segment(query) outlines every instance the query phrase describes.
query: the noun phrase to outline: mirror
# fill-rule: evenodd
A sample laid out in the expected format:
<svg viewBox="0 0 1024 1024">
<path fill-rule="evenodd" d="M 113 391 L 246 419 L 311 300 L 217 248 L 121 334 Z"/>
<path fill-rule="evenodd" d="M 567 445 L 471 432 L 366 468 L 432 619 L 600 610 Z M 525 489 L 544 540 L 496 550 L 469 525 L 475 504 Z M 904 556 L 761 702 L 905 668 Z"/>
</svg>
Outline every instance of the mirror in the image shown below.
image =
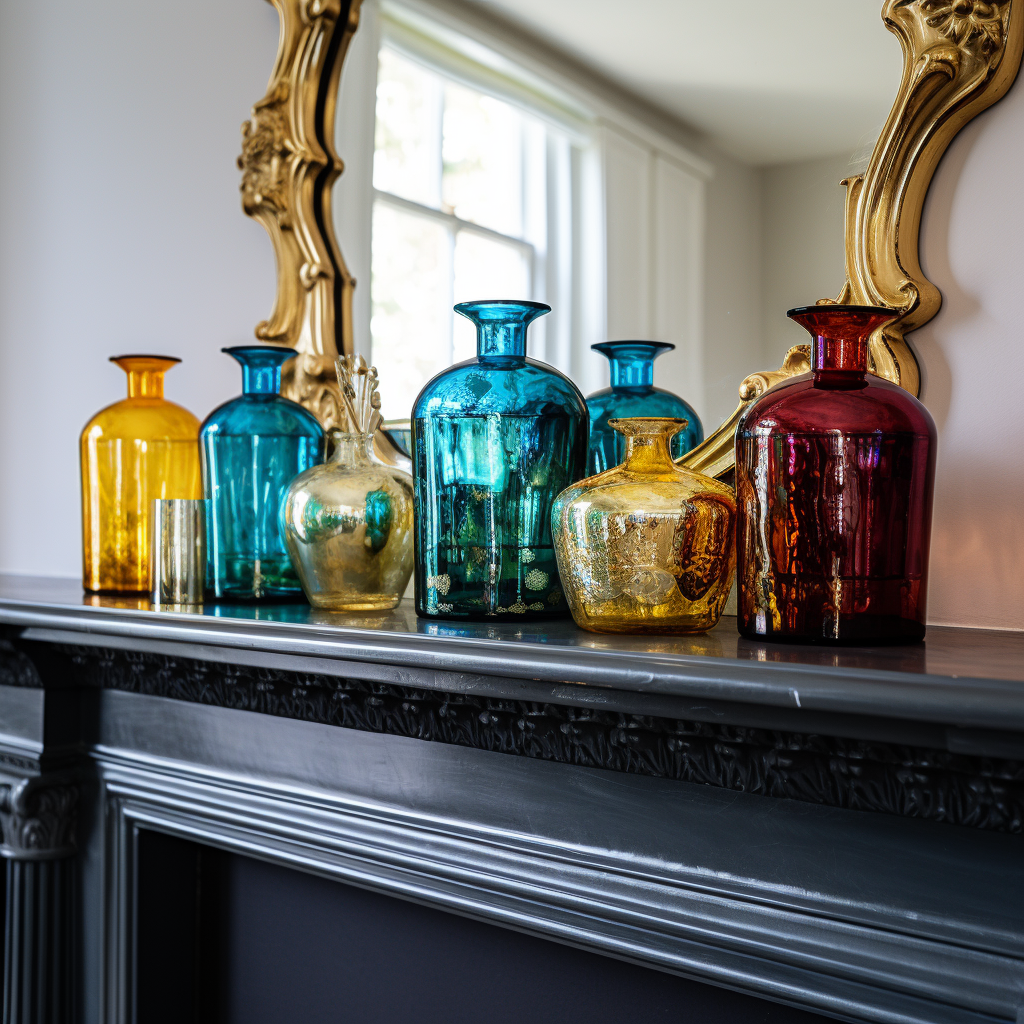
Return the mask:
<svg viewBox="0 0 1024 1024">
<path fill-rule="evenodd" d="M 1003 94 L 1015 78 L 1024 42 L 1020 1 L 885 0 L 879 18 L 878 0 L 792 0 L 782 12 L 757 0 L 736 0 L 727 10 L 690 0 L 638 0 L 625 12 L 610 0 L 272 0 L 282 18 L 281 46 L 268 91 L 243 129 L 243 207 L 270 231 L 278 257 L 278 302 L 256 337 L 298 347 L 285 388 L 329 425 L 338 412 L 332 360 L 338 350 L 361 352 L 380 367 L 385 414 L 402 419 L 426 377 L 472 351 L 472 338 L 450 309 L 461 298 L 531 297 L 554 307 L 531 334 L 532 354 L 567 372 L 586 394 L 607 383 L 607 368 L 589 345 L 611 338 L 642 338 L 675 344 L 658 362 L 654 381 L 695 405 L 711 438 L 686 461 L 715 475 L 728 471 L 737 403 L 806 366 L 806 358 L 785 352 L 804 338 L 785 318 L 786 308 L 830 297 L 899 311 L 870 341 L 871 369 L 916 394 L 919 369 L 903 336 L 936 315 L 941 299 L 918 265 L 917 235 L 924 198 L 938 159 L 961 126 Z"/>
<path fill-rule="evenodd" d="M 720 10 L 691 0 L 645 0 L 624 19 L 608 4 L 505 1 L 450 7 L 363 4 L 360 30 L 377 40 L 370 319 L 355 340 L 387 374 L 382 391 L 386 418 L 405 419 L 422 384 L 444 367 L 475 352 L 472 327 L 451 312 L 454 302 L 504 294 L 548 301 L 554 310 L 532 330 L 532 351 L 575 379 L 586 394 L 607 384 L 608 362 L 588 345 L 611 338 L 649 338 L 678 346 L 656 362 L 656 382 L 693 403 L 709 432 L 735 409 L 737 381 L 759 369 L 779 367 L 787 349 L 804 341 L 784 310 L 839 292 L 845 281 L 842 179 L 863 170 L 900 82 L 899 42 L 881 26 L 877 0 L 831 5 L 805 0 L 782 18 L 768 5 L 749 0 L 730 13 L 727 45 L 708 45 L 723 33 Z M 356 83 L 357 61 L 373 56 L 355 42 L 341 87 Z M 338 149 L 349 169 L 356 159 L 339 120 Z M 347 258 L 346 223 L 335 222 Z"/>
<path fill-rule="evenodd" d="M 479 2 L 461 25 L 394 3 L 363 11 L 378 27 L 369 336 L 373 361 L 388 368 L 383 397 L 386 418 L 404 418 L 429 376 L 476 351 L 472 325 L 451 313 L 453 302 L 507 295 L 548 301 L 554 312 L 533 329 L 534 352 L 572 376 L 585 392 L 607 385 L 608 364 L 588 346 L 609 337 L 651 338 L 678 346 L 656 363 L 657 382 L 693 403 L 710 429 L 733 412 L 737 382 L 758 369 L 779 366 L 791 346 L 806 341 L 785 310 L 839 293 L 845 278 L 842 179 L 863 171 L 900 81 L 899 42 L 881 26 L 877 0 L 837 4 L 803 0 L 781 17 L 771 5 L 748 0 L 729 12 L 728 46 L 708 44 L 723 34 L 721 10 L 692 0 L 645 0 L 623 20 L 608 3 Z M 575 296 L 586 294 L 596 310 L 571 309 Z M 583 245 L 606 251 L 588 264 Z"/>
</svg>

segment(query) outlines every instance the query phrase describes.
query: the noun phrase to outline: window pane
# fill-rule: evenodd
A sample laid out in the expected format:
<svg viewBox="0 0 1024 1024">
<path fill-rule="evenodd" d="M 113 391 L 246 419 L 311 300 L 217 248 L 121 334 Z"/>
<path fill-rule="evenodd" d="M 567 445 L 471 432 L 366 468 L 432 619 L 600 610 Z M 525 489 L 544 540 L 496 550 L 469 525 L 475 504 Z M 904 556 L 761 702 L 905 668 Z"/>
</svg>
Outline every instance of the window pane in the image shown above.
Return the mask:
<svg viewBox="0 0 1024 1024">
<path fill-rule="evenodd" d="M 501 101 L 454 83 L 447 83 L 444 89 L 442 207 L 458 217 L 521 238 L 523 227 L 523 117 L 516 109 Z"/>
<path fill-rule="evenodd" d="M 376 106 L 375 151 L 373 175 L 375 188 L 436 208 L 440 206 L 442 81 L 439 77 L 385 47 L 380 50 Z"/>
<path fill-rule="evenodd" d="M 456 236 L 454 286 L 455 302 L 489 299 L 524 299 L 530 296 L 530 268 L 526 256 L 519 247 L 488 238 L 469 230 L 462 230 Z M 456 315 L 454 324 L 453 361 L 460 361 L 476 354 L 476 339 L 474 326 L 463 317 Z"/>
<path fill-rule="evenodd" d="M 383 417 L 407 419 L 418 392 L 430 377 L 449 365 L 451 349 L 450 276 L 450 234 L 445 227 L 428 217 L 407 213 L 377 201 L 374 208 L 372 255 L 372 360 L 379 370 Z"/>
</svg>

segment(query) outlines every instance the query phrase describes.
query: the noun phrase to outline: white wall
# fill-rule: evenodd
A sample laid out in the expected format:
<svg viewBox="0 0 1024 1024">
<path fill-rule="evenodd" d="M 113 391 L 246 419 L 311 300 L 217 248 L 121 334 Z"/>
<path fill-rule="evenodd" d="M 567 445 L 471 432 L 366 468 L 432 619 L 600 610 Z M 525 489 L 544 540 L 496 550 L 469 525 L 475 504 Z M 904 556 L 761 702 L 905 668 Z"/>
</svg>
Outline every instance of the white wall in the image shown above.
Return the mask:
<svg viewBox="0 0 1024 1024">
<path fill-rule="evenodd" d="M 30 3 L 0 2 L 0 506 L 0 568 L 6 571 L 69 575 L 81 572 L 78 434 L 93 412 L 125 395 L 125 376 L 106 357 L 123 352 L 154 351 L 184 358 L 167 377 L 167 395 L 201 417 L 240 389 L 238 368 L 219 348 L 250 340 L 254 325 L 269 314 L 275 287 L 272 249 L 262 228 L 241 213 L 235 159 L 240 149 L 240 125 L 265 89 L 277 47 L 278 21 L 271 6 L 251 0 L 182 0 L 160 4 L 110 0 L 101 3 Z"/>
<path fill-rule="evenodd" d="M 779 367 L 790 346 L 807 343 L 809 339 L 805 331 L 786 317 L 786 311 L 797 306 L 809 305 L 824 297 L 836 297 L 845 282 L 844 239 L 845 190 L 838 182 L 854 172 L 848 155 L 796 162 L 762 168 L 763 246 L 762 250 L 763 286 L 763 361 L 765 370 Z"/>
<path fill-rule="evenodd" d="M 1024 272 L 1024 201 L 1019 184 L 1024 158 L 1024 78 L 1019 78 L 1008 96 L 965 128 L 949 148 L 935 176 L 922 219 L 922 268 L 943 293 L 943 306 L 935 320 L 908 337 L 924 370 L 922 396 L 940 430 L 932 548 L 929 616 L 932 622 L 1024 629 L 1024 444 L 1021 439 L 1021 383 L 1024 379 L 1024 321 L 1020 312 Z"/>
<path fill-rule="evenodd" d="M 707 184 L 707 217 L 705 243 L 704 356 L 705 397 L 707 413 L 703 418 L 706 434 L 711 434 L 734 410 L 738 402 L 738 386 L 745 375 L 765 368 L 762 347 L 762 302 L 761 251 L 762 245 L 761 176 L 758 170 L 709 149 L 702 149 L 700 154 L 714 161 L 715 174 Z M 662 386 L 673 389 L 672 379 L 656 379 Z"/>
<path fill-rule="evenodd" d="M 649 339 L 673 343 L 676 348 L 658 358 L 656 373 L 658 384 L 685 397 L 700 415 L 706 417 L 703 326 L 706 204 L 706 180 L 673 159 L 606 125 L 599 133 L 600 160 L 603 166 L 604 278 L 606 304 L 602 340 Z M 586 394 L 607 384 L 610 372 L 605 359 L 587 351 L 587 378 L 578 382 Z"/>
</svg>

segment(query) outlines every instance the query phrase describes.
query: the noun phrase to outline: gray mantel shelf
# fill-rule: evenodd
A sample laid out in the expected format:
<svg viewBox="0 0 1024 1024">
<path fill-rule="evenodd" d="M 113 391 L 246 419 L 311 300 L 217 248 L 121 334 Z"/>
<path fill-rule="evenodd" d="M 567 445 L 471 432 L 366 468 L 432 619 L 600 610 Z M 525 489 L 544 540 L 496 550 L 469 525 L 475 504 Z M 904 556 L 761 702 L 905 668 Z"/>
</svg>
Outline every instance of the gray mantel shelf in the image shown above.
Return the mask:
<svg viewBox="0 0 1024 1024">
<path fill-rule="evenodd" d="M 1024 633 L 932 626 L 923 645 L 868 648 L 817 648 L 751 642 L 741 638 L 728 618 L 708 634 L 674 638 L 599 635 L 583 632 L 567 620 L 525 624 L 440 622 L 417 618 L 408 600 L 392 613 L 355 615 L 319 612 L 304 605 L 263 606 L 209 605 L 198 611 L 153 610 L 145 599 L 85 596 L 76 580 L 0 575 L 0 623 L 22 628 L 24 638 L 184 655 L 194 658 L 401 683 L 413 687 L 702 720 L 831 733 L 855 737 L 928 742 L 948 749 L 1021 756 L 1024 733 Z"/>
</svg>

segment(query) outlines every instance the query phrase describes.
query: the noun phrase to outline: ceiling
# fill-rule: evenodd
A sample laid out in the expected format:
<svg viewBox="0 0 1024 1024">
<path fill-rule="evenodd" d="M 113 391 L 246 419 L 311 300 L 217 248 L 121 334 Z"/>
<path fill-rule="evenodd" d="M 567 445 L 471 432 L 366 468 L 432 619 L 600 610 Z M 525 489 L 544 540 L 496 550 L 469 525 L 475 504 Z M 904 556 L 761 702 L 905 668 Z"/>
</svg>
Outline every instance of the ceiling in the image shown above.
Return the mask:
<svg viewBox="0 0 1024 1024">
<path fill-rule="evenodd" d="M 880 22 L 881 0 L 666 0 L 473 0 L 477 5 L 515 23 L 710 137 L 720 148 L 749 163 L 763 165 L 853 152 L 870 147 L 889 111 L 899 85 L 902 63 L 899 41 Z"/>
</svg>

